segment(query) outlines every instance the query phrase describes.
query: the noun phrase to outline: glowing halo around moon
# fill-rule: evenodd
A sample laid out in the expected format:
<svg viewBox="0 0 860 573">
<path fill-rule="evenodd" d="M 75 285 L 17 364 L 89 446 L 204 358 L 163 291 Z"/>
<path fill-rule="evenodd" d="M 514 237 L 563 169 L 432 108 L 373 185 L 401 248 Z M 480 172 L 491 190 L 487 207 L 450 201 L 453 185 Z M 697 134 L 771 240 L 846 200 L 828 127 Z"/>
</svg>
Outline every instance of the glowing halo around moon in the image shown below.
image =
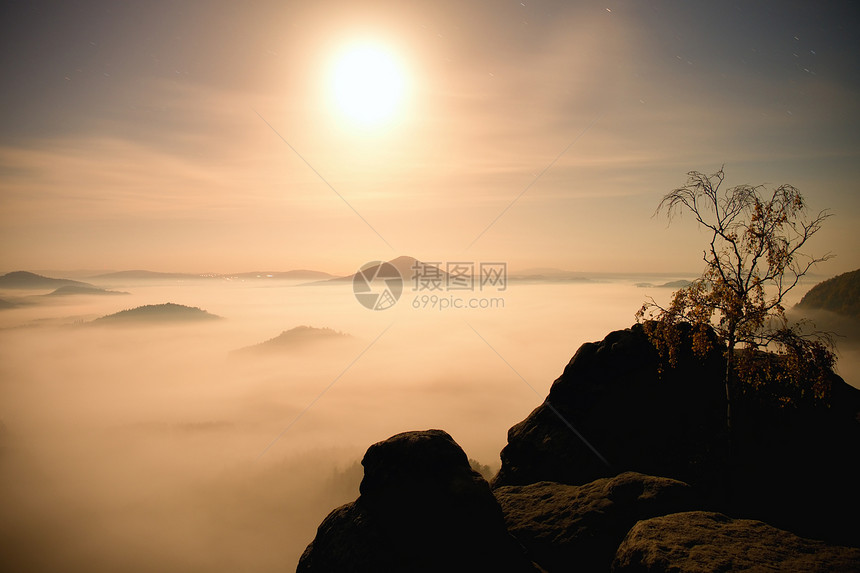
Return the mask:
<svg viewBox="0 0 860 573">
<path fill-rule="evenodd" d="M 377 128 L 389 123 L 401 113 L 407 87 L 406 75 L 398 58 L 389 50 L 379 45 L 368 43 L 361 43 L 348 46 L 338 54 L 331 67 L 329 89 L 335 107 L 341 116 L 350 122 L 364 128 Z"/>
</svg>

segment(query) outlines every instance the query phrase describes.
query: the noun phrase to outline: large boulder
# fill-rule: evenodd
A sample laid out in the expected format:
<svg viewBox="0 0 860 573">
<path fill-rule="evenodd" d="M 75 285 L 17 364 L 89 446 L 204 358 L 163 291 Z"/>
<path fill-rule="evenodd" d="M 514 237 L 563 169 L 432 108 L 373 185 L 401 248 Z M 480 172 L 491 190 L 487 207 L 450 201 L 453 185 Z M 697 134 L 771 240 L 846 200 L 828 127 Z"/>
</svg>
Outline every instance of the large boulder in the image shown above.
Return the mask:
<svg viewBox="0 0 860 573">
<path fill-rule="evenodd" d="M 859 392 L 833 374 L 831 407 L 799 407 L 760 399 L 755 392 L 735 392 L 731 440 L 726 430 L 725 416 L 724 359 L 716 349 L 702 358 L 693 353 L 690 328 L 679 326 L 680 349 L 675 367 L 664 364 L 641 324 L 628 329 L 611 333 L 602 341 L 583 344 L 552 386 L 545 401 L 508 432 L 508 443 L 501 453 L 502 467 L 492 481 L 493 487 L 549 481 L 578 485 L 627 471 L 670 477 L 691 484 L 710 506 L 733 516 L 760 519 L 807 537 L 823 538 L 833 543 L 860 545 L 860 530 L 841 527 L 838 523 L 853 520 L 860 509 L 860 449 Z"/>
<path fill-rule="evenodd" d="M 670 513 L 700 508 L 692 490 L 687 484 L 672 479 L 627 472 L 612 478 L 603 478 L 581 486 L 567 485 L 554 482 L 542 482 L 521 486 L 506 486 L 497 488 L 494 492 L 503 510 L 508 529 L 528 550 L 533 560 L 551 573 L 576 570 L 587 571 L 608 571 L 616 550 L 629 529 L 639 520 Z"/>
<path fill-rule="evenodd" d="M 471 469 L 466 454 L 450 435 L 440 429 L 402 433 L 369 447 L 362 461 L 364 475 L 357 500 L 333 511 L 320 525 L 317 534 L 300 559 L 297 573 L 336 572 L 340 573 L 433 572 L 443 571 L 456 572 L 492 571 L 516 573 L 534 573 L 538 571 L 525 555 L 524 550 L 507 531 L 500 506 L 483 477 Z"/>
<path fill-rule="evenodd" d="M 821 542 L 802 538 L 759 521 L 731 518 L 719 513 L 695 511 L 662 516 L 638 522 L 629 532 L 618 549 L 612 568 L 615 573 L 638 573 L 671 571 L 679 573 L 731 572 L 756 570 L 806 573 L 825 572 L 860 572 L 860 549 L 827 545 Z"/>
<path fill-rule="evenodd" d="M 698 475 L 717 471 L 713 453 L 719 454 L 724 430 L 725 394 L 720 373 L 724 370 L 722 358 L 715 351 L 702 361 L 690 351 L 680 353 L 677 367 L 660 371 L 659 355 L 638 323 L 630 329 L 612 332 L 602 341 L 582 344 L 554 384 L 546 400 L 524 420 L 508 431 L 508 443 L 501 452 L 502 467 L 493 481 L 493 486 L 526 484 L 544 480 L 572 484 L 582 484 L 628 470 L 654 475 L 666 475 L 690 483 Z"/>
</svg>

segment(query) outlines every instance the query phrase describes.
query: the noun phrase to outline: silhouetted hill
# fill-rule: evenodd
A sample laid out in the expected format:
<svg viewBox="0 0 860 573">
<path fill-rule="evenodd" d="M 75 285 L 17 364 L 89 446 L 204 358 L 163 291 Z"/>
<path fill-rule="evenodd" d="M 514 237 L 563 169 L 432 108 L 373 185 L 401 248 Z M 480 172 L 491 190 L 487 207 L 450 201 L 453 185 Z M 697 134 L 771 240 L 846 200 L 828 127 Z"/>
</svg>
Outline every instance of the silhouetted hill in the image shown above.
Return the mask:
<svg viewBox="0 0 860 573">
<path fill-rule="evenodd" d="M 819 283 L 809 290 L 796 306 L 802 309 L 826 310 L 854 318 L 860 318 L 860 269 L 845 273 Z"/>
<path fill-rule="evenodd" d="M 161 323 L 192 322 L 213 320 L 222 318 L 196 307 L 192 307 L 171 303 L 153 305 L 147 305 L 125 310 L 96 319 L 92 324 L 116 324 L 139 323 Z"/>
<path fill-rule="evenodd" d="M 0 289 L 55 289 L 62 286 L 73 286 L 93 288 L 98 288 L 93 285 L 84 282 L 67 279 L 52 278 L 25 271 L 16 271 L 0 276 Z"/>
<path fill-rule="evenodd" d="M 440 280 L 443 289 L 448 275 L 444 270 L 431 264 L 420 261 L 412 257 L 406 256 L 401 256 L 388 261 L 384 261 L 395 267 L 403 280 L 403 288 L 405 290 L 413 287 L 417 272 L 417 277 L 435 277 Z M 350 275 L 341 277 L 337 277 L 321 281 L 317 281 L 308 284 L 326 284 L 349 283 L 355 280 L 358 272 Z M 363 270 L 365 276 L 371 277 L 375 276 L 382 263 Z"/>
<path fill-rule="evenodd" d="M 78 280 L 85 280 L 101 274 L 105 274 L 114 271 L 114 269 L 106 268 L 102 269 L 36 269 L 31 272 L 45 276 L 60 276 L 64 278 Z"/>
<path fill-rule="evenodd" d="M 278 336 L 255 345 L 242 348 L 235 352 L 243 354 L 276 354 L 304 349 L 310 346 L 328 342 L 349 341 L 354 339 L 351 335 L 328 328 L 319 328 L 303 325 L 284 331 Z"/>
<path fill-rule="evenodd" d="M 185 273 L 170 273 L 142 270 L 127 270 L 114 272 L 98 275 L 91 278 L 108 279 L 121 279 L 144 280 L 184 280 L 201 279 L 208 278 L 200 275 Z"/>
<path fill-rule="evenodd" d="M 128 295 L 128 292 L 116 291 L 108 290 L 95 287 L 88 287 L 82 286 L 68 285 L 59 288 L 43 296 L 59 296 L 82 295 L 94 295 L 98 296 L 109 295 Z"/>
<path fill-rule="evenodd" d="M 592 278 L 587 277 L 584 273 L 564 270 L 548 267 L 538 267 L 512 271 L 508 271 L 508 281 L 532 283 L 568 283 L 593 282 Z"/>
<path fill-rule="evenodd" d="M 187 273 L 173 273 L 144 270 L 129 270 L 106 273 L 97 275 L 91 278 L 113 280 L 142 280 L 146 281 L 167 280 L 177 281 L 217 279 L 238 280 L 274 279 L 287 280 L 324 280 L 332 278 L 332 274 L 320 271 L 304 269 L 283 271 L 258 271 L 222 274 L 218 273 L 197 274 Z"/>
<path fill-rule="evenodd" d="M 234 274 L 220 275 L 224 278 L 235 279 L 233 278 L 246 279 L 272 279 L 295 280 L 326 280 L 335 276 L 326 272 L 304 269 L 297 269 L 286 271 L 270 271 L 246 272 Z"/>
<path fill-rule="evenodd" d="M 511 276 L 533 276 L 537 275 L 549 277 L 557 277 L 582 276 L 582 273 L 560 269 L 553 267 L 532 267 L 524 269 L 516 269 L 511 272 Z"/>
<path fill-rule="evenodd" d="M 659 284 L 655 284 L 646 282 L 642 283 L 636 283 L 635 287 L 636 286 L 642 288 L 673 288 L 675 289 L 684 288 L 692 284 L 691 281 L 685 280 L 677 280 Z"/>
</svg>

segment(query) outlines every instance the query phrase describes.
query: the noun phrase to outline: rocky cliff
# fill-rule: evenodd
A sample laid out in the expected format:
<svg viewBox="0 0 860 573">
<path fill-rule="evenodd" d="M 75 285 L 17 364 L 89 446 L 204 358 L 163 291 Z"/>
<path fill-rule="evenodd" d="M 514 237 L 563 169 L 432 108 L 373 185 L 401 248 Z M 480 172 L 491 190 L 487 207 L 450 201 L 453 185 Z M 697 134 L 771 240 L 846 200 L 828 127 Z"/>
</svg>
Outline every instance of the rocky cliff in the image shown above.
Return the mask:
<svg viewBox="0 0 860 573">
<path fill-rule="evenodd" d="M 852 525 L 860 507 L 860 393 L 834 374 L 830 405 L 801 406 L 760 399 L 738 392 L 731 440 L 726 431 L 722 357 L 715 351 L 702 359 L 691 353 L 688 332 L 676 368 L 663 365 L 640 324 L 609 334 L 604 340 L 582 345 L 554 384 L 544 403 L 508 432 L 508 443 L 501 453 L 502 468 L 489 485 L 469 467 L 467 456 L 448 434 L 440 430 L 402 433 L 369 448 L 363 460 L 364 474 L 359 499 L 330 513 L 300 561 L 298 572 L 349 571 L 737 571 L 758 567 L 772 570 L 860 571 L 860 549 L 860 532 Z"/>
<path fill-rule="evenodd" d="M 494 487 L 532 483 L 545 480 L 577 485 L 625 471 L 670 477 L 689 483 L 708 505 L 735 516 L 760 519 L 807 536 L 856 545 L 860 544 L 860 532 L 842 527 L 860 508 L 860 420 L 860 392 L 833 374 L 831 406 L 786 406 L 778 401 L 762 401 L 752 394 L 736 393 L 731 441 L 725 431 L 725 395 L 721 373 L 725 367 L 717 350 L 702 360 L 693 355 L 688 340 L 676 366 L 659 373 L 659 358 L 640 324 L 629 329 L 610 333 L 603 341 L 583 344 L 551 388 L 548 398 L 525 419 L 509 430 L 507 446 L 501 451 L 502 468 L 493 481 Z"/>
</svg>

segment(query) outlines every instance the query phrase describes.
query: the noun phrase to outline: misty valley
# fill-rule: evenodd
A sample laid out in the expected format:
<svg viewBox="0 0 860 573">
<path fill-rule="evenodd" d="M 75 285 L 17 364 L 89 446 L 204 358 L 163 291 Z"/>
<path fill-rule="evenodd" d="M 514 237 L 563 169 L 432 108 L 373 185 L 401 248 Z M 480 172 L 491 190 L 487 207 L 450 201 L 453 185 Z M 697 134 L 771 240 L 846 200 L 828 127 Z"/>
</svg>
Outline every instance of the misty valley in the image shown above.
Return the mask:
<svg viewBox="0 0 860 573">
<path fill-rule="evenodd" d="M 349 282 L 317 282 L 304 277 L 258 275 L 218 277 L 119 275 L 82 279 L 92 286 L 43 284 L 30 288 L 7 285 L 0 296 L 10 306 L 0 312 L 0 468 L 3 552 L 15 570 L 116 571 L 283 571 L 292 568 L 329 510 L 356 497 L 362 473 L 358 462 L 368 445 L 409 429 L 445 428 L 487 474 L 497 471 L 508 428 L 538 406 L 580 344 L 601 338 L 610 331 L 629 327 L 645 296 L 666 301 L 680 276 L 598 276 L 567 281 L 541 275 L 509 283 L 502 308 L 429 308 L 412 302 L 425 294 L 406 285 L 398 303 L 385 311 L 370 311 L 357 302 Z M 855 385 L 850 353 L 839 363 L 841 375 Z"/>
<path fill-rule="evenodd" d="M 22 567 L 37 560 L 39 569 L 152 571 L 232 570 L 241 564 L 260 570 L 280 570 L 293 565 L 330 508 L 355 497 L 361 473 L 354 468 L 368 444 L 407 429 L 444 427 L 463 443 L 470 456 L 496 469 L 508 426 L 534 409 L 577 345 L 610 329 L 628 326 L 644 291 L 627 282 L 511 285 L 504 309 L 441 312 L 413 308 L 408 288 L 396 307 L 378 313 L 357 304 L 349 284 L 303 286 L 308 279 L 240 277 L 231 280 L 139 276 L 83 280 L 122 296 L 75 292 L 54 296 L 55 288 L 5 290 L 1 298 L 15 305 L 0 314 L 2 412 L 3 537 Z M 222 319 L 168 322 L 100 319 L 130 309 L 168 303 L 199 309 Z M 534 392 L 468 327 L 469 323 L 534 387 Z M 267 351 L 264 343 L 285 337 L 287 341 Z"/>
</svg>

